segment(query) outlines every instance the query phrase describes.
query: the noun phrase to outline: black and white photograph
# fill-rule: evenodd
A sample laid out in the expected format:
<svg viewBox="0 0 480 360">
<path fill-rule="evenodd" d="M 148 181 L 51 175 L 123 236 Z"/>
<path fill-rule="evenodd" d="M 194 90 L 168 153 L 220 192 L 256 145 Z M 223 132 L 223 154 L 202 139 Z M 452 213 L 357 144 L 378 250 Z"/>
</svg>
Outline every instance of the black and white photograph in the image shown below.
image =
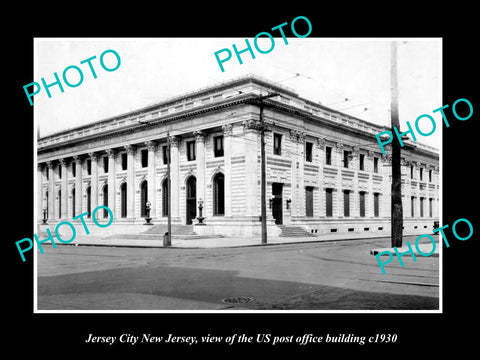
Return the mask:
<svg viewBox="0 0 480 360">
<path fill-rule="evenodd" d="M 37 78 L 56 69 L 63 73 L 57 85 L 45 76 L 50 95 L 35 94 L 37 138 L 37 235 L 42 241 L 37 252 L 37 310 L 193 310 L 247 311 L 304 310 L 440 310 L 440 270 L 437 232 L 441 206 L 440 131 L 428 118 L 415 119 L 441 102 L 441 39 L 284 39 L 265 36 L 252 43 L 240 38 L 196 39 L 37 39 Z M 391 209 L 393 182 L 402 182 L 397 191 L 401 201 L 399 244 L 393 242 Z M 244 64 L 232 58 L 222 72 L 212 52 L 232 44 L 247 51 L 231 50 Z M 406 118 L 412 124 L 410 136 L 388 135 L 391 121 L 404 133 Z M 395 144 L 401 154 L 397 167 L 402 172 L 394 177 L 392 153 Z M 193 67 L 185 62 L 184 50 L 200 54 Z M 173 62 L 185 71 L 181 75 L 170 70 Z M 257 49 L 274 48 L 269 54 L 260 54 Z M 60 90 L 61 82 L 78 85 Z M 393 259 L 395 245 L 403 255 Z M 410 252 L 405 242 L 410 242 L 415 251 Z M 60 66 L 78 63 L 63 71 Z M 320 58 L 312 67 L 310 57 Z M 89 57 L 90 70 L 82 57 Z M 430 237 L 415 241 L 423 233 Z M 377 142 L 376 134 L 386 133 Z M 442 121 L 440 112 L 434 121 Z"/>
<path fill-rule="evenodd" d="M 9 154 L 5 171 L 5 254 L 9 263 L 6 292 L 13 318 L 8 321 L 8 345 L 18 347 L 28 337 L 39 355 L 64 356 L 66 348 L 78 354 L 149 356 L 209 354 L 223 356 L 244 351 L 254 356 L 260 352 L 326 355 L 351 353 L 364 356 L 414 351 L 417 355 L 436 355 L 453 346 L 473 346 L 475 333 L 462 327 L 474 315 L 478 217 L 475 166 L 478 95 L 472 86 L 477 76 L 468 14 L 443 22 L 425 17 L 419 8 L 394 11 L 354 11 L 347 6 L 338 13 L 306 5 L 305 10 L 262 11 L 232 8 L 211 12 L 134 15 L 141 7 L 132 8 L 130 16 L 104 17 L 92 13 L 85 28 L 47 21 L 9 40 L 16 50 L 5 102 L 13 112 L 5 117 Z M 56 346 L 46 346 L 51 335 L 57 337 Z"/>
</svg>

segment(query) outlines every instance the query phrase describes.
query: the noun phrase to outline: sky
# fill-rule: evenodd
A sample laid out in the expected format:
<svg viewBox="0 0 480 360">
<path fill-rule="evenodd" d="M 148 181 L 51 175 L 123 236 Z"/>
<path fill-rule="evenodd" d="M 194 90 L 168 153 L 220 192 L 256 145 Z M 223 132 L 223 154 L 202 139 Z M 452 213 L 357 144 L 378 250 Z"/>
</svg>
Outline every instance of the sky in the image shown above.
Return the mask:
<svg viewBox="0 0 480 360">
<path fill-rule="evenodd" d="M 64 93 L 56 85 L 50 88 L 52 97 L 48 98 L 44 87 L 34 98 L 35 123 L 39 130 L 40 137 L 121 114 L 173 97 L 248 74 L 255 74 L 293 89 L 300 96 L 373 123 L 390 126 L 390 40 L 398 40 L 399 115 L 402 131 L 406 129 L 405 122 L 409 121 L 413 126 L 418 115 L 429 114 L 441 125 L 441 114 L 431 112 L 442 105 L 442 43 L 440 38 L 404 38 L 400 39 L 380 38 L 304 38 L 288 37 L 288 46 L 279 36 L 272 51 L 266 54 L 259 53 L 253 46 L 253 39 L 249 39 L 255 54 L 254 60 L 248 52 L 242 54 L 243 65 L 239 63 L 233 52 L 232 43 L 240 50 L 245 48 L 245 38 L 35 38 L 34 81 L 41 83 L 41 77 L 48 84 L 54 82 L 54 71 L 61 78 L 65 68 L 73 64 L 83 70 L 84 80 L 78 87 L 68 87 L 62 81 Z M 109 49 L 117 51 L 122 61 L 117 70 L 106 72 L 99 63 L 100 54 Z M 442 126 L 438 126 L 434 134 L 427 137 L 417 136 L 417 141 L 440 149 Z M 213 53 L 227 47 L 233 54 L 231 59 L 223 64 L 225 71 L 221 71 Z M 96 55 L 92 62 L 98 78 L 94 79 L 88 65 L 79 62 Z M 110 52 L 104 59 L 107 67 L 114 67 L 117 61 Z M 263 50 L 271 46 L 269 38 L 262 37 L 257 44 Z M 68 70 L 68 78 L 73 84 L 79 80 L 76 70 Z M 431 125 L 425 124 L 420 127 L 427 133 Z"/>
</svg>

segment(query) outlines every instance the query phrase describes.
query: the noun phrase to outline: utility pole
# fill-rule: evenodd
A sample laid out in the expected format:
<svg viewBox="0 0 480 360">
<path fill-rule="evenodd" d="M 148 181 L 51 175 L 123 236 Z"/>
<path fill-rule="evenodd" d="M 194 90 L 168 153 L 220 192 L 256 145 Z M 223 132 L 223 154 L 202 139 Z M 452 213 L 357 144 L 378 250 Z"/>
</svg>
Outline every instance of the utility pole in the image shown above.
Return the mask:
<svg viewBox="0 0 480 360">
<path fill-rule="evenodd" d="M 171 173 L 170 169 L 171 153 L 171 142 L 169 130 L 167 130 L 167 180 L 168 190 L 167 188 L 168 194 L 168 202 L 167 200 L 168 206 L 168 215 L 167 236 L 166 240 L 164 237 L 164 246 L 171 246 Z"/>
<path fill-rule="evenodd" d="M 265 144 L 265 122 L 263 117 L 264 105 L 264 100 L 268 98 L 274 97 L 280 95 L 277 93 L 272 93 L 256 98 L 259 102 L 260 112 L 260 124 L 261 146 L 261 237 L 261 241 L 262 245 L 267 243 L 266 207 L 266 167 Z"/>
<path fill-rule="evenodd" d="M 391 197 L 391 247 L 402 247 L 403 225 L 403 212 L 401 192 L 401 147 L 399 141 L 392 141 L 392 174 Z M 397 64 L 397 43 L 394 41 L 391 42 L 391 121 L 392 133 L 394 127 L 400 128 L 399 120 L 398 101 L 398 87 Z"/>
</svg>

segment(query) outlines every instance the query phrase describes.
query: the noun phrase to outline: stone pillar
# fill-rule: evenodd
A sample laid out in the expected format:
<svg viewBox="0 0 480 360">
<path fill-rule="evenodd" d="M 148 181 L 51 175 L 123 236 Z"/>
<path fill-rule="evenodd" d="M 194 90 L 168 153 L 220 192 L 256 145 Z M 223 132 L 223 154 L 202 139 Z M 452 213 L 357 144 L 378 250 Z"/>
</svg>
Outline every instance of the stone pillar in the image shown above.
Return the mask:
<svg viewBox="0 0 480 360">
<path fill-rule="evenodd" d="M 89 154 L 91 161 L 91 212 L 90 217 L 91 217 L 94 210 L 98 205 L 98 158 L 96 154 L 92 152 Z M 103 211 L 98 211 L 96 214 L 97 218 L 103 214 Z"/>
<path fill-rule="evenodd" d="M 305 159 L 305 138 L 306 134 L 303 132 L 297 131 L 297 157 L 296 155 L 298 166 L 297 170 L 298 178 L 298 216 L 305 217 L 306 215 L 306 200 L 305 177 L 304 167 Z"/>
<path fill-rule="evenodd" d="M 150 217 L 156 218 L 156 196 L 155 161 L 155 153 L 156 143 L 153 141 L 146 141 L 145 144 L 148 150 L 148 195 L 147 193 L 148 200 L 151 204 L 150 213 Z"/>
<path fill-rule="evenodd" d="M 61 184 L 61 219 L 68 218 L 68 170 L 67 163 L 65 159 L 60 159 L 59 161 L 61 165 L 61 171 L 62 175 Z"/>
<path fill-rule="evenodd" d="M 371 150 L 368 150 L 365 159 L 365 169 L 369 174 L 368 185 L 367 192 L 365 196 L 365 217 L 370 218 L 374 217 L 374 205 L 373 182 L 373 178 L 374 174 L 373 170 L 374 154 Z"/>
<path fill-rule="evenodd" d="M 170 153 L 171 159 L 170 173 L 171 177 L 171 200 L 172 220 L 174 219 L 178 220 L 180 217 L 180 177 L 179 154 L 179 146 L 181 138 L 177 136 L 173 136 L 170 140 L 171 154 Z"/>
<path fill-rule="evenodd" d="M 260 209 L 257 209 L 257 201 L 260 197 L 259 177 L 258 154 L 259 138 L 258 130 L 259 122 L 254 120 L 249 120 L 243 122 L 244 128 L 244 137 L 245 159 L 245 216 L 260 216 Z"/>
<path fill-rule="evenodd" d="M 225 216 L 227 217 L 232 215 L 232 167 L 231 163 L 232 147 L 232 124 L 227 124 L 222 126 L 224 134 L 224 177 L 225 181 L 224 185 L 225 187 L 224 191 L 225 195 Z"/>
<path fill-rule="evenodd" d="M 49 181 L 48 190 L 48 219 L 51 220 L 55 219 L 55 192 L 54 179 L 54 175 L 53 162 L 49 161 L 47 161 Z"/>
<path fill-rule="evenodd" d="M 359 159 L 360 155 L 358 147 L 354 146 L 351 153 L 352 157 L 351 164 L 349 164 L 349 168 L 354 172 L 353 183 L 353 191 L 350 192 L 350 217 L 360 217 L 360 206 L 359 181 L 358 177 L 359 169 Z"/>
<path fill-rule="evenodd" d="M 134 146 L 130 145 L 126 145 L 125 148 L 127 152 L 127 218 L 134 219 L 135 217 L 135 165 L 134 156 L 135 150 Z"/>
<path fill-rule="evenodd" d="M 75 216 L 81 215 L 82 211 L 83 190 L 82 167 L 82 162 L 81 157 L 77 155 L 73 157 L 75 162 L 76 169 L 75 184 Z"/>
<path fill-rule="evenodd" d="M 197 184 L 197 201 L 202 198 L 204 206 L 202 213 L 202 217 L 206 217 L 207 212 L 206 205 L 207 207 L 206 196 L 206 184 L 205 173 L 206 169 L 205 158 L 205 136 L 203 132 L 199 131 L 195 131 L 193 134 L 196 139 L 196 162 Z"/>
<path fill-rule="evenodd" d="M 325 204 L 324 206 L 325 200 L 325 192 L 323 178 L 323 171 L 324 165 L 323 167 L 325 156 L 325 140 L 321 138 L 317 139 L 318 153 L 318 161 L 317 165 L 319 166 L 319 171 L 317 181 L 318 179 L 318 192 L 317 196 L 318 202 L 318 208 L 314 210 L 316 213 L 316 217 L 325 217 Z"/>
<path fill-rule="evenodd" d="M 36 195 L 37 203 L 37 221 L 39 221 L 44 218 L 43 217 L 43 184 L 43 177 L 42 170 L 43 166 L 41 164 L 37 164 L 37 197 Z"/>
<path fill-rule="evenodd" d="M 299 212 L 299 194 L 298 196 L 299 191 L 298 172 L 297 155 L 298 151 L 297 134 L 295 130 L 290 130 L 290 144 L 291 174 L 291 201 L 290 205 L 291 211 L 291 216 L 294 217 L 298 216 Z"/>
<path fill-rule="evenodd" d="M 116 202 L 115 204 L 116 196 L 115 198 L 116 192 L 116 177 L 115 170 L 116 172 L 115 165 L 115 152 L 111 148 L 106 150 L 109 159 L 108 172 L 108 206 L 112 211 L 114 215 L 114 219 L 118 217 L 116 211 Z"/>
<path fill-rule="evenodd" d="M 344 217 L 344 207 L 343 203 L 344 201 L 344 197 L 342 181 L 342 176 L 341 174 L 344 167 L 343 157 L 344 145 L 337 142 L 336 145 L 335 158 L 332 160 L 335 161 L 334 165 L 336 165 L 338 171 L 337 174 L 336 187 L 337 185 L 337 210 L 333 212 L 333 216 L 340 217 Z"/>
</svg>

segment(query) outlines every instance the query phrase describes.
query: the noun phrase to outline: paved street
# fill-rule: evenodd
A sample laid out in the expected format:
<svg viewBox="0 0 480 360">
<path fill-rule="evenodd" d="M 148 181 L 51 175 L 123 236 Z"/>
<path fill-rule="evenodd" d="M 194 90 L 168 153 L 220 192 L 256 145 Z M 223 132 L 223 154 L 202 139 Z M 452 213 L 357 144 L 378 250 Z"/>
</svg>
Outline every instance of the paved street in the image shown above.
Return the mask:
<svg viewBox="0 0 480 360">
<path fill-rule="evenodd" d="M 389 246 L 389 238 L 377 238 L 324 242 L 247 247 L 190 249 L 186 248 L 150 248 L 73 246 L 45 247 L 45 254 L 37 253 L 38 271 L 38 310 L 45 310 L 279 310 L 283 309 L 294 310 L 426 310 L 439 309 L 439 257 L 418 257 L 415 263 L 411 257 L 403 256 L 405 267 L 401 268 L 396 258 L 385 267 L 386 275 L 382 274 L 375 257 L 369 254 L 371 249 Z M 221 301 L 231 297 L 247 297 L 253 299 L 248 303 L 235 304 Z M 405 237 L 404 241 L 414 242 L 416 237 Z"/>
</svg>

